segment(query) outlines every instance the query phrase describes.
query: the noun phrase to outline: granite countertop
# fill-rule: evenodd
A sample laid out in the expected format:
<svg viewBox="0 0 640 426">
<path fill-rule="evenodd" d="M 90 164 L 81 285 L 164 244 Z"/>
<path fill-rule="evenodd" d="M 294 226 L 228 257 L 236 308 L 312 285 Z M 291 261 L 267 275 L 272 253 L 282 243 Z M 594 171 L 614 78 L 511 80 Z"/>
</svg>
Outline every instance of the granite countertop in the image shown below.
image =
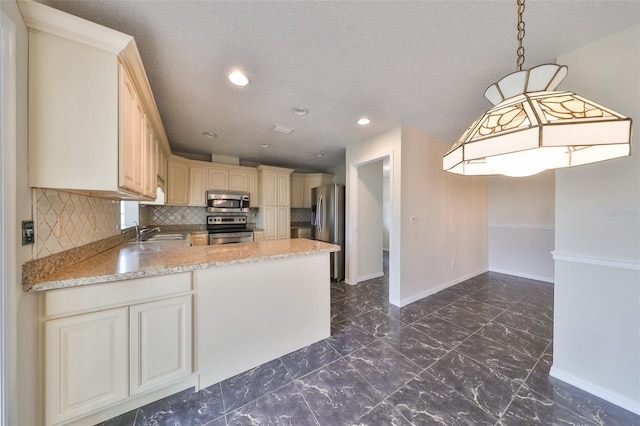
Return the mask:
<svg viewBox="0 0 640 426">
<path fill-rule="evenodd" d="M 291 239 L 287 240 L 265 241 L 254 243 L 245 243 L 210 246 L 197 246 L 193 247 L 178 245 L 171 241 L 155 243 L 125 243 L 105 251 L 69 267 L 35 280 L 23 283 L 23 291 L 39 291 L 154 276 L 246 263 L 311 255 L 339 251 L 340 247 L 336 245 L 304 239 Z"/>
</svg>

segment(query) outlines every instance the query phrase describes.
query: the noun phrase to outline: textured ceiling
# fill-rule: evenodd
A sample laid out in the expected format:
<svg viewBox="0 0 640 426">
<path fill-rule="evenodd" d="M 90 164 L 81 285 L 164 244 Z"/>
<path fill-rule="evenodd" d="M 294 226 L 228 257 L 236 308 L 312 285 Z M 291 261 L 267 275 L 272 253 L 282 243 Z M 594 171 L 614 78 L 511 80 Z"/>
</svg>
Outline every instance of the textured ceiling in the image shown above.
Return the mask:
<svg viewBox="0 0 640 426">
<path fill-rule="evenodd" d="M 247 161 L 322 171 L 344 161 L 344 148 L 403 123 L 454 143 L 470 123 L 491 105 L 482 97 L 485 88 L 516 69 L 516 1 L 212 1 L 68 0 L 42 2 L 135 37 L 173 151 L 204 155 L 217 154 L 235 156 Z M 555 60 L 554 58 L 640 21 L 640 1 L 527 1 L 524 16 L 526 24 L 524 69 Z M 243 89 L 232 86 L 226 79 L 229 70 L 240 68 L 251 77 L 251 84 Z M 296 129 L 288 136 L 271 130 L 275 123 Z M 305 107 L 311 112 L 302 118 L 291 113 L 293 107 Z M 363 128 L 354 123 L 361 116 L 369 116 L 373 123 Z M 208 130 L 218 134 L 214 140 L 201 135 Z M 266 142 L 271 148 L 259 147 Z"/>
</svg>

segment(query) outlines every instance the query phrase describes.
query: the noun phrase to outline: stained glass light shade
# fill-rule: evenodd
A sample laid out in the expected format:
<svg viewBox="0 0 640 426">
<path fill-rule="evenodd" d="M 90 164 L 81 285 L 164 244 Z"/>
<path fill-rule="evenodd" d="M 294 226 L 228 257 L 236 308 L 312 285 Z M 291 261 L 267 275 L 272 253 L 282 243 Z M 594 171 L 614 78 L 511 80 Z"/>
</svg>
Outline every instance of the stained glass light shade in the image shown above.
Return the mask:
<svg viewBox="0 0 640 426">
<path fill-rule="evenodd" d="M 554 64 L 544 64 L 531 69 L 510 74 L 488 88 L 484 95 L 494 106 L 471 125 L 443 158 L 443 170 L 466 175 L 481 175 L 502 174 L 510 176 L 525 176 L 535 174 L 547 169 L 576 166 L 630 155 L 632 119 L 571 92 L 554 90 L 567 74 L 567 67 Z"/>
</svg>

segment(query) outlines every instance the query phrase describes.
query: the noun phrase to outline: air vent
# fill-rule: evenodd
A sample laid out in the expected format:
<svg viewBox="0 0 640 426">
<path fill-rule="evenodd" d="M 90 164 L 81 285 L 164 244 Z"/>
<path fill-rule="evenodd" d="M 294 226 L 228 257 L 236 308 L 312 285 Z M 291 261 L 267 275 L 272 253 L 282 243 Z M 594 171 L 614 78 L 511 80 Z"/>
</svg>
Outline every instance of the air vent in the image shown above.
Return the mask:
<svg viewBox="0 0 640 426">
<path fill-rule="evenodd" d="M 272 129 L 273 131 L 282 133 L 287 134 L 289 134 L 293 132 L 295 130 L 292 128 L 290 128 L 276 123 Z"/>
</svg>

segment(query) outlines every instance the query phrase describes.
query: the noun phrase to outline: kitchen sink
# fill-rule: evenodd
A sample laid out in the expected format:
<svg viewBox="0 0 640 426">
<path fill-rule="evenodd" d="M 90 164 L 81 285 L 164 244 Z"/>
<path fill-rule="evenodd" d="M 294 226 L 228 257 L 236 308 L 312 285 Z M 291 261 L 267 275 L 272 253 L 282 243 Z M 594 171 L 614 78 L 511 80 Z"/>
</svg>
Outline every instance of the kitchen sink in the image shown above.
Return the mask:
<svg viewBox="0 0 640 426">
<path fill-rule="evenodd" d="M 154 234 L 146 238 L 145 237 L 145 241 L 149 241 L 170 240 L 186 240 L 188 234 L 184 233 L 170 233 L 162 234 L 164 233 L 160 233 L 158 234 Z"/>
<path fill-rule="evenodd" d="M 144 240 L 138 241 L 135 239 L 130 240 L 129 242 L 134 243 L 134 242 L 141 243 L 149 242 L 170 241 L 179 241 L 187 239 L 188 233 L 158 233 L 145 236 Z"/>
</svg>

